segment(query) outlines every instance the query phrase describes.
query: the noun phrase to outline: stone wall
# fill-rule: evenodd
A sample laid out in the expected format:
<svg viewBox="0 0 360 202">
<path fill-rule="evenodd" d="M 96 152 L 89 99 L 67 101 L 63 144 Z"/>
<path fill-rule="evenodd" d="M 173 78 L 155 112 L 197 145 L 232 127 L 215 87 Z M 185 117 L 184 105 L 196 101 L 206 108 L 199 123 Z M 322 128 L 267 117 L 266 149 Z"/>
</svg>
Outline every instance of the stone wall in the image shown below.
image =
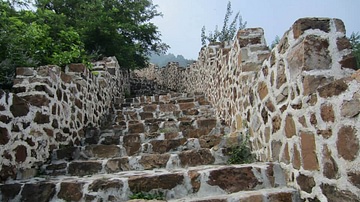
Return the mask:
<svg viewBox="0 0 360 202">
<path fill-rule="evenodd" d="M 252 150 L 260 161 L 279 161 L 288 172 L 289 184 L 301 190 L 301 197 L 310 201 L 357 201 L 360 196 L 360 161 L 359 150 L 360 128 L 360 70 L 356 72 L 356 63 L 351 51 L 351 46 L 345 35 L 345 28 L 343 23 L 340 19 L 316 18 L 298 19 L 284 35 L 277 46 L 271 51 L 266 47 L 262 28 L 247 29 L 239 31 L 235 40 L 231 45 L 223 44 L 213 44 L 200 50 L 198 61 L 188 68 L 181 68 L 171 63 L 167 68 L 159 69 L 154 68 L 136 72 L 140 76 L 149 75 L 159 83 L 164 84 L 174 89 L 189 92 L 204 92 L 217 110 L 217 115 L 223 119 L 232 126 L 232 135 L 246 134 L 250 136 Z"/>
<path fill-rule="evenodd" d="M 10 178 L 24 178 L 34 175 L 36 168 L 49 158 L 51 151 L 60 147 L 65 147 L 71 145 L 80 145 L 85 132 L 85 127 L 100 125 L 106 117 L 112 105 L 120 102 L 123 98 L 123 92 L 129 91 L 129 76 L 126 71 L 121 71 L 115 57 L 111 57 L 95 63 L 91 72 L 82 64 L 72 64 L 66 67 L 66 71 L 62 72 L 60 67 L 54 66 L 45 66 L 37 68 L 17 68 L 13 89 L 14 93 L 10 93 L 0 90 L 0 156 L 0 182 Z"/>
</svg>

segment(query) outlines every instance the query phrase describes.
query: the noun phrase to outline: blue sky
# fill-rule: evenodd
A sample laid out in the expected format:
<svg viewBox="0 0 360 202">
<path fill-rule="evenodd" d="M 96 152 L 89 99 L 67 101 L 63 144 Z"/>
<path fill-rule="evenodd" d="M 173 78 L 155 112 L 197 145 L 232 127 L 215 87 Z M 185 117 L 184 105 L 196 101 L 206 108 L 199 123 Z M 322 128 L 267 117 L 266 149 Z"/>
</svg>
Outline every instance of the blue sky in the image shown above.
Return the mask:
<svg viewBox="0 0 360 202">
<path fill-rule="evenodd" d="M 348 36 L 353 32 L 360 32 L 360 0 L 245 0 L 231 0 L 234 15 L 238 10 L 246 22 L 247 20 L 247 27 L 262 27 L 265 32 L 265 36 L 267 44 L 271 44 L 277 34 L 280 38 L 286 32 L 297 19 L 304 17 L 325 17 L 338 18 L 344 21 Z M 222 27 L 228 0 L 153 0 L 154 4 L 158 5 L 157 10 L 163 13 L 163 17 L 156 17 L 153 21 L 159 28 L 164 42 L 171 46 L 168 52 L 177 55 L 182 55 L 188 59 L 197 59 L 201 44 L 200 36 L 202 26 L 205 25 L 207 31 L 213 31 L 216 25 Z"/>
</svg>

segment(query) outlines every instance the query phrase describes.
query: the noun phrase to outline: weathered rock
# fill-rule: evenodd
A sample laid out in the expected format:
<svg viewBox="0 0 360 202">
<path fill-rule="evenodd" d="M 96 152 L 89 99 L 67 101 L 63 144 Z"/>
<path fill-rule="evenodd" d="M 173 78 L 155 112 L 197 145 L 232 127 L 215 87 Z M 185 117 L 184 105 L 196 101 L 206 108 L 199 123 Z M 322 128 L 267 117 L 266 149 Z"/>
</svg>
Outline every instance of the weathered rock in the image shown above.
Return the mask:
<svg viewBox="0 0 360 202">
<path fill-rule="evenodd" d="M 285 134 L 287 138 L 291 138 L 292 136 L 296 135 L 296 128 L 295 123 L 291 115 L 287 115 L 285 122 Z"/>
<path fill-rule="evenodd" d="M 352 193 L 348 191 L 338 189 L 335 186 L 327 184 L 323 184 L 319 187 L 321 187 L 322 192 L 326 197 L 328 201 L 335 202 L 340 201 L 355 202 L 359 202 L 359 198 L 355 195 Z"/>
<path fill-rule="evenodd" d="M 320 96 L 324 98 L 328 98 L 334 96 L 336 96 L 340 94 L 346 90 L 347 90 L 348 86 L 343 80 L 337 80 L 333 82 L 319 88 L 318 91 Z"/>
<path fill-rule="evenodd" d="M 328 104 L 322 104 L 321 107 L 321 116 L 323 121 L 328 122 L 333 122 L 335 121 L 335 117 L 332 105 Z"/>
<path fill-rule="evenodd" d="M 188 102 L 186 103 L 179 103 L 180 110 L 188 110 L 194 108 L 195 106 L 194 102 Z"/>
<path fill-rule="evenodd" d="M 323 175 L 328 178 L 330 179 L 334 179 L 337 177 L 338 167 L 335 161 L 331 155 L 331 153 L 327 146 L 325 145 L 324 144 L 323 155 Z"/>
<path fill-rule="evenodd" d="M 28 155 L 27 150 L 27 149 L 24 145 L 20 145 L 16 147 L 14 151 L 15 151 L 15 156 L 16 162 L 20 163 L 25 161 Z"/>
<path fill-rule="evenodd" d="M 312 188 L 316 185 L 313 177 L 308 176 L 301 174 L 296 178 L 296 180 L 301 189 L 302 190 L 306 192 L 310 193 L 312 192 Z"/>
<path fill-rule="evenodd" d="M 114 145 L 90 145 L 92 146 L 88 146 L 85 148 L 85 152 L 90 156 L 98 158 L 106 158 L 119 157 L 121 153 L 120 154 L 120 149 L 118 146 Z"/>
<path fill-rule="evenodd" d="M 159 110 L 163 112 L 167 112 L 176 111 L 178 109 L 176 105 L 174 104 L 161 104 L 163 105 L 159 105 Z"/>
<path fill-rule="evenodd" d="M 180 162 L 183 167 L 188 166 L 194 166 L 201 165 L 212 164 L 215 160 L 215 159 L 212 155 L 209 149 L 199 149 L 198 151 L 194 150 L 185 151 L 180 153 L 179 156 Z"/>
<path fill-rule="evenodd" d="M 62 182 L 60 185 L 60 190 L 57 196 L 61 199 L 62 199 L 66 201 L 80 201 L 83 195 L 82 191 L 84 183 L 80 182 Z"/>
<path fill-rule="evenodd" d="M 300 133 L 301 145 L 301 153 L 302 157 L 303 167 L 305 170 L 317 170 L 319 169 L 319 165 L 317 157 L 316 147 L 314 134 L 313 134 L 309 132 L 302 132 Z"/>
<path fill-rule="evenodd" d="M 360 112 L 360 101 L 358 99 L 354 99 L 349 101 L 344 101 L 341 107 L 341 116 L 346 117 L 353 117 L 359 114 Z"/>
<path fill-rule="evenodd" d="M 338 133 L 338 138 L 336 144 L 339 155 L 345 159 L 345 160 L 352 161 L 357 157 L 359 150 L 359 141 L 357 137 L 356 136 L 356 129 L 350 126 L 345 126 L 341 127 Z"/>
<path fill-rule="evenodd" d="M 142 133 L 145 131 L 145 128 L 143 123 L 136 123 L 132 124 L 129 124 L 128 129 L 129 129 L 129 133 L 131 134 Z"/>
<path fill-rule="evenodd" d="M 199 128 L 211 128 L 211 129 L 215 127 L 216 127 L 216 119 L 199 119 L 198 121 L 197 119 L 197 124 Z"/>
<path fill-rule="evenodd" d="M 10 110 L 14 117 L 18 117 L 25 116 L 29 113 L 29 104 L 24 100 L 15 95 L 13 97 L 13 103 L 10 107 Z"/>
<path fill-rule="evenodd" d="M 45 106 L 49 106 L 50 101 L 48 97 L 46 95 L 36 94 L 34 95 L 32 95 L 24 96 L 23 99 L 27 100 L 31 105 L 39 107 Z"/>
<path fill-rule="evenodd" d="M 91 191 L 97 192 L 101 190 L 105 190 L 112 189 L 120 190 L 123 186 L 123 182 L 119 179 L 97 179 L 90 184 L 88 189 Z"/>
<path fill-rule="evenodd" d="M 195 170 L 190 170 L 189 172 L 188 170 L 188 175 L 191 181 L 192 189 L 193 193 L 195 193 L 199 191 L 201 184 L 200 173 Z"/>
<path fill-rule="evenodd" d="M 350 172 L 347 174 L 350 182 L 355 186 L 359 188 L 360 188 L 360 173 L 358 172 Z"/>
<path fill-rule="evenodd" d="M 266 96 L 268 95 L 268 90 L 267 86 L 265 82 L 261 82 L 258 84 L 258 88 L 257 88 L 260 99 L 263 100 L 265 97 Z"/>
<path fill-rule="evenodd" d="M 316 92 L 316 91 L 319 87 L 327 84 L 332 81 L 332 78 L 328 78 L 324 76 L 316 75 L 306 75 L 305 77 L 304 75 L 303 81 L 304 95 L 309 95 Z"/>
<path fill-rule="evenodd" d="M 284 202 L 293 201 L 294 199 L 293 194 L 289 192 L 279 192 L 277 193 L 270 193 L 267 198 L 269 202 Z M 299 200 L 300 199 L 295 199 L 295 201 Z"/>
<path fill-rule="evenodd" d="M 319 29 L 325 32 L 329 32 L 330 30 L 330 20 L 325 18 L 302 18 L 295 21 L 295 22 L 292 27 L 294 35 L 295 40 L 307 30 L 310 29 Z"/>
<path fill-rule="evenodd" d="M 0 185 L 0 191 L 2 196 L 2 200 L 5 201 L 12 201 L 19 193 L 21 189 L 22 184 L 2 184 L 4 185 Z"/>
<path fill-rule="evenodd" d="M 130 156 L 138 152 L 141 147 L 141 139 L 139 135 L 127 135 L 123 137 L 123 142 L 124 146 L 126 149 L 128 155 Z"/>
<path fill-rule="evenodd" d="M 282 143 L 283 142 L 274 140 L 271 142 L 272 158 L 274 161 L 278 161 L 280 157 L 280 154 Z"/>
<path fill-rule="evenodd" d="M 217 135 L 204 135 L 206 136 L 201 136 L 199 139 L 199 141 L 201 148 L 211 148 L 220 143 L 222 139 L 222 137 Z"/>
<path fill-rule="evenodd" d="M 35 122 L 39 124 L 51 123 L 50 122 L 50 116 L 46 114 L 42 114 L 41 112 L 37 112 L 35 116 L 34 121 Z"/>
<path fill-rule="evenodd" d="M 145 170 L 147 170 L 157 168 L 162 168 L 166 167 L 166 165 L 168 161 L 170 158 L 170 154 L 149 154 L 147 155 L 142 155 L 140 161 L 139 159 L 139 164 L 141 164 Z"/>
<path fill-rule="evenodd" d="M 257 179 L 252 171 L 253 167 L 242 167 L 238 168 L 234 167 L 227 167 L 225 168 L 211 171 L 209 175 L 209 180 L 206 182 L 210 185 L 214 186 L 218 186 L 222 189 L 229 193 L 232 193 L 240 191 L 251 190 L 253 189 L 258 185 L 262 183 Z"/>
<path fill-rule="evenodd" d="M 8 143 L 10 139 L 8 130 L 7 129 L 7 128 L 0 127 L 0 145 L 4 145 Z"/>
<path fill-rule="evenodd" d="M 157 105 L 153 104 L 149 105 L 147 105 L 143 106 L 143 108 L 144 112 L 155 112 L 157 109 Z"/>
<path fill-rule="evenodd" d="M 108 171 L 106 172 L 114 173 L 112 172 L 126 171 L 130 170 L 130 166 L 128 157 L 122 157 L 120 158 L 109 159 L 105 165 L 105 169 Z"/>
<path fill-rule="evenodd" d="M 163 189 L 168 190 L 172 189 L 178 185 L 183 183 L 184 177 L 182 174 L 177 174 L 173 173 L 175 174 L 166 174 L 151 176 L 133 176 L 128 179 L 128 183 L 129 185 L 130 191 L 134 193 L 143 192 L 148 192 L 154 189 Z"/>
<path fill-rule="evenodd" d="M 55 189 L 55 184 L 44 182 L 37 182 L 39 183 L 31 184 L 25 184 L 21 193 L 21 201 L 31 202 L 29 201 L 45 202 L 50 201 L 50 200 L 54 195 L 56 190 Z"/>
<path fill-rule="evenodd" d="M 154 140 L 150 141 L 151 146 L 152 144 L 153 152 L 159 153 L 163 153 L 167 152 L 171 150 L 176 150 L 176 148 L 182 145 L 186 142 L 186 138 L 180 138 L 182 139 L 164 140 Z"/>
<path fill-rule="evenodd" d="M 76 176 L 80 176 L 91 175 L 100 172 L 102 168 L 102 162 L 100 161 L 74 161 L 76 162 L 71 162 L 68 167 L 68 173 L 71 175 Z"/>
</svg>

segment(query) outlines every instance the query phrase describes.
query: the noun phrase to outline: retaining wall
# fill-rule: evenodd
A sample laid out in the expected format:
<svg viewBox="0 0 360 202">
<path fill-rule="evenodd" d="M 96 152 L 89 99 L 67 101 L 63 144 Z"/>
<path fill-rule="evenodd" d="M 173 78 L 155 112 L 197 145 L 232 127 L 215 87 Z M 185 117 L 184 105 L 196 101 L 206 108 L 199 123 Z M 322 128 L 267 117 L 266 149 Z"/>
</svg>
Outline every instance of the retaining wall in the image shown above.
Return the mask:
<svg viewBox="0 0 360 202">
<path fill-rule="evenodd" d="M 45 66 L 37 68 L 18 68 L 16 72 L 17 76 L 14 82 L 13 93 L 0 91 L 0 182 L 10 178 L 16 178 L 20 179 L 30 177 L 36 174 L 36 169 L 49 158 L 51 151 L 60 147 L 75 145 L 80 145 L 85 133 L 86 127 L 97 126 L 104 122 L 113 105 L 122 101 L 124 92 L 129 90 L 129 76 L 126 71 L 121 70 L 115 57 L 110 57 L 95 63 L 91 72 L 82 64 L 72 64 L 66 67 L 66 71 L 62 72 L 59 66 Z"/>
<path fill-rule="evenodd" d="M 310 201 L 357 201 L 360 196 L 360 163 L 359 150 L 360 128 L 360 70 L 355 72 L 356 66 L 355 59 L 351 52 L 351 46 L 345 35 L 345 28 L 343 23 L 340 19 L 318 18 L 306 18 L 297 20 L 284 35 L 277 46 L 270 51 L 266 45 L 263 30 L 259 28 L 240 30 L 234 42 L 230 44 L 213 44 L 203 48 L 196 63 L 187 68 L 181 68 L 174 64 L 170 64 L 165 68 L 152 68 L 134 72 L 139 76 L 152 78 L 161 84 L 176 90 L 187 92 L 204 92 L 217 110 L 217 115 L 233 126 L 231 136 L 249 134 L 252 148 L 259 161 L 279 161 L 288 171 L 288 178 L 289 184 L 301 190 L 301 197 Z"/>
</svg>

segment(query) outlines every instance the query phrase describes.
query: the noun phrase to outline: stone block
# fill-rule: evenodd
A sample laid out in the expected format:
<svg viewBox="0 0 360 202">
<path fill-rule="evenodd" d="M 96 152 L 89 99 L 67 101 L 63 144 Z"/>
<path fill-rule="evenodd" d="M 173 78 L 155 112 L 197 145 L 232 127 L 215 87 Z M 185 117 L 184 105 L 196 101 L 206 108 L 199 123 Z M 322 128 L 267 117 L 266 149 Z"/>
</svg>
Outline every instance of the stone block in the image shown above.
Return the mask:
<svg viewBox="0 0 360 202">
<path fill-rule="evenodd" d="M 200 119 L 196 121 L 199 128 L 207 128 L 211 129 L 215 127 L 216 127 L 216 121 L 217 123 L 216 119 Z"/>
<path fill-rule="evenodd" d="M 140 161 L 139 159 L 139 164 L 141 164 L 145 170 L 147 170 L 157 168 L 165 168 L 167 163 L 170 158 L 170 154 L 151 154 L 145 155 L 147 154 L 143 155 L 142 154 Z"/>
<path fill-rule="evenodd" d="M 232 193 L 241 191 L 252 190 L 258 185 L 262 184 L 256 177 L 253 172 L 251 167 L 242 167 L 238 168 L 234 167 L 227 167 L 225 168 L 219 169 L 211 171 L 210 170 L 209 179 L 207 182 L 210 185 L 214 186 L 218 186 L 222 189 L 226 191 L 228 193 Z"/>
<path fill-rule="evenodd" d="M 180 110 L 188 110 L 194 108 L 195 106 L 194 102 L 187 102 L 185 103 L 179 103 Z"/>
<path fill-rule="evenodd" d="M 334 79 L 326 77 L 325 76 L 313 75 L 305 75 L 303 78 L 303 87 L 304 91 L 303 94 L 305 95 L 309 95 L 316 92 L 316 90 L 320 87 L 325 85 L 329 83 Z"/>
<path fill-rule="evenodd" d="M 69 175 L 78 176 L 92 175 L 98 173 L 102 170 L 102 162 L 100 161 L 74 161 L 70 163 L 68 169 L 68 173 Z"/>
<path fill-rule="evenodd" d="M 324 18 L 302 18 L 295 21 L 295 22 L 292 26 L 294 37 L 296 39 L 306 31 L 306 30 L 311 29 L 318 29 L 327 33 L 330 32 L 330 19 Z"/>
<path fill-rule="evenodd" d="M 345 56 L 343 56 L 342 60 L 338 63 L 340 63 L 342 68 L 347 68 L 357 70 L 357 64 L 355 56 L 351 53 Z"/>
<path fill-rule="evenodd" d="M 298 44 L 294 47 L 289 52 L 286 59 L 288 62 L 290 73 L 292 79 L 296 78 L 301 72 L 306 71 L 315 70 L 330 69 L 332 60 L 328 50 L 329 44 L 327 40 L 315 35 L 308 35 Z"/>
<path fill-rule="evenodd" d="M 183 174 L 171 173 L 172 174 L 167 174 L 148 176 L 135 176 L 129 177 L 128 182 L 129 187 L 131 192 L 135 193 L 142 192 L 149 192 L 149 191 L 157 189 L 170 190 L 177 186 L 178 185 L 182 184 L 184 180 L 184 178 Z"/>
<path fill-rule="evenodd" d="M 303 167 L 305 170 L 318 170 L 319 168 L 319 163 L 318 163 L 316 147 L 314 134 L 313 134 L 309 132 L 302 132 L 300 133 L 301 147 L 301 153 L 302 157 Z"/>
<path fill-rule="evenodd" d="M 86 69 L 87 69 L 85 65 L 81 63 L 72 63 L 74 64 L 69 64 L 68 69 L 69 72 L 71 72 L 84 73 Z"/>
<path fill-rule="evenodd" d="M 106 179 L 97 179 L 95 180 L 90 184 L 88 189 L 91 191 L 96 192 L 103 191 L 107 191 L 108 189 L 112 189 L 121 190 L 124 185 L 123 186 L 123 181 L 122 181 L 119 179 L 108 179 L 104 178 Z"/>
<path fill-rule="evenodd" d="M 338 166 L 333 158 L 331 154 L 331 152 L 326 145 L 324 145 L 323 152 L 323 175 L 328 178 L 330 179 L 334 179 L 337 177 L 338 171 Z"/>
<path fill-rule="evenodd" d="M 145 128 L 143 123 L 138 123 L 130 124 L 129 122 L 128 129 L 129 134 L 143 133 L 145 132 Z"/>
<path fill-rule="evenodd" d="M 205 165 L 214 163 L 215 159 L 212 155 L 209 149 L 199 149 L 198 151 L 194 150 L 185 151 L 180 153 L 179 155 L 180 163 L 183 167 L 189 166 Z"/>
<path fill-rule="evenodd" d="M 105 167 L 106 171 L 110 173 L 112 173 L 122 171 L 126 171 L 130 170 L 129 160 L 128 157 L 123 157 L 121 158 L 117 158 L 109 159 L 106 164 Z"/>
<path fill-rule="evenodd" d="M 14 183 L 16 184 L 6 184 L 0 185 L 0 190 L 3 202 L 4 201 L 14 201 L 13 199 L 18 195 L 21 189 L 22 185 L 20 184 Z"/>
<path fill-rule="evenodd" d="M 118 157 L 121 155 L 120 150 L 120 148 L 116 145 L 89 145 L 91 146 L 86 146 L 85 151 L 88 155 L 89 156 L 99 158 L 107 158 Z"/>
<path fill-rule="evenodd" d="M 341 201 L 354 202 L 358 202 L 359 200 L 359 198 L 355 195 L 349 191 L 345 190 L 342 190 L 333 185 L 326 184 L 322 184 L 320 187 L 322 191 L 323 195 L 324 194 L 328 201 L 335 202 Z"/>
<path fill-rule="evenodd" d="M 358 99 L 354 99 L 349 101 L 345 101 L 342 103 L 341 110 L 341 116 L 346 117 L 350 117 L 350 118 L 355 116 L 359 114 L 360 112 L 360 101 Z"/>
<path fill-rule="evenodd" d="M 320 97 L 327 98 L 334 96 L 336 96 L 347 90 L 348 86 L 344 81 L 345 80 L 339 79 L 341 80 L 337 80 L 319 88 L 318 89 L 318 90 Z"/>
<path fill-rule="evenodd" d="M 358 155 L 359 151 L 359 141 L 355 134 L 357 133 L 356 129 L 351 126 L 342 126 L 339 131 L 338 134 L 338 138 L 336 144 L 338 152 L 339 155 L 346 160 L 351 161 L 355 160 Z"/>
<path fill-rule="evenodd" d="M 23 99 L 15 95 L 13 97 L 13 101 L 11 107 L 10 105 L 10 110 L 14 117 L 17 117 L 26 116 L 30 110 L 29 108 L 29 104 Z"/>
<path fill-rule="evenodd" d="M 32 95 L 24 96 L 23 99 L 27 100 L 30 104 L 38 107 L 47 106 L 49 106 L 50 101 L 48 97 L 45 95 L 37 94 Z"/>
<path fill-rule="evenodd" d="M 57 197 L 66 201 L 80 201 L 82 198 L 83 192 L 82 194 L 83 184 L 85 183 L 79 182 L 62 182 L 60 185 L 60 190 L 57 196 L 59 196 Z"/>
<path fill-rule="evenodd" d="M 313 177 L 304 175 L 302 174 L 298 174 L 300 175 L 296 177 L 296 180 L 302 191 L 304 191 L 308 193 L 311 193 L 312 191 L 312 189 L 316 184 Z"/>
<path fill-rule="evenodd" d="M 48 182 L 37 182 L 33 184 L 25 184 L 21 193 L 21 201 L 50 201 L 50 199 L 52 199 L 55 194 L 56 190 L 55 188 L 55 184 Z"/>
<path fill-rule="evenodd" d="M 0 145 L 5 145 L 9 142 L 10 138 L 9 136 L 9 132 L 7 128 L 0 127 Z"/>
<path fill-rule="evenodd" d="M 335 116 L 333 108 L 331 104 L 322 104 L 320 110 L 321 110 L 320 115 L 321 113 L 321 117 L 324 122 L 334 122 L 335 120 Z"/>
<path fill-rule="evenodd" d="M 177 106 L 174 104 L 163 104 L 159 105 L 159 110 L 162 112 L 170 112 L 178 110 Z"/>
<path fill-rule="evenodd" d="M 157 105 L 153 104 L 149 105 L 147 105 L 143 106 L 143 111 L 146 112 L 155 112 L 157 109 Z"/>
<path fill-rule="evenodd" d="M 36 72 L 33 67 L 19 67 L 17 68 L 16 69 L 16 75 L 19 76 L 35 76 Z"/>
<path fill-rule="evenodd" d="M 291 138 L 292 136 L 296 135 L 296 128 L 295 123 L 292 116 L 288 114 L 285 121 L 285 134 L 287 138 Z"/>
</svg>

